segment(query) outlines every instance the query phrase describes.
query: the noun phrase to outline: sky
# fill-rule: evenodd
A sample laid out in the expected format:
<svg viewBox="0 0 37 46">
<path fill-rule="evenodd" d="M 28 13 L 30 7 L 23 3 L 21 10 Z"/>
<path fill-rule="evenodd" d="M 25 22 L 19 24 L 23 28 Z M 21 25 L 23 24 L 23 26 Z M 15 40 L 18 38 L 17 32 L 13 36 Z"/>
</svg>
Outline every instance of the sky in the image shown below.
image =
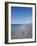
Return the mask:
<svg viewBox="0 0 37 46">
<path fill-rule="evenodd" d="M 32 7 L 16 7 L 12 6 L 11 9 L 11 24 L 27 24 L 32 23 Z"/>
</svg>

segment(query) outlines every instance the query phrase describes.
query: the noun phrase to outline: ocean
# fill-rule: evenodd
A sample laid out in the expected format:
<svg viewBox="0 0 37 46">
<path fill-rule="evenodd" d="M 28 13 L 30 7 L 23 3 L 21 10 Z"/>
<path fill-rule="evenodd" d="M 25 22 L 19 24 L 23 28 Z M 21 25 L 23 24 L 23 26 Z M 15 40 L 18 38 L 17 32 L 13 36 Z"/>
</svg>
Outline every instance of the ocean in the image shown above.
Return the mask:
<svg viewBox="0 0 37 46">
<path fill-rule="evenodd" d="M 11 39 L 27 39 L 32 38 L 32 23 L 28 24 L 11 24 Z"/>
</svg>

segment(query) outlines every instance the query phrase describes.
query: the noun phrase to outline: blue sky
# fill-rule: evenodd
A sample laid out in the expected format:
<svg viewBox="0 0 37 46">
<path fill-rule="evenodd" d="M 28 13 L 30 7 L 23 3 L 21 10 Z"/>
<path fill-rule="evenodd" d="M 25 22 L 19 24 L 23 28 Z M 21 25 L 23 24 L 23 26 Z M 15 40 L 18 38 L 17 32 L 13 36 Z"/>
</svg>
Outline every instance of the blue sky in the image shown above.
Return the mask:
<svg viewBox="0 0 37 46">
<path fill-rule="evenodd" d="M 11 10 L 11 24 L 27 24 L 32 23 L 32 7 L 13 7 L 12 5 Z"/>
</svg>

